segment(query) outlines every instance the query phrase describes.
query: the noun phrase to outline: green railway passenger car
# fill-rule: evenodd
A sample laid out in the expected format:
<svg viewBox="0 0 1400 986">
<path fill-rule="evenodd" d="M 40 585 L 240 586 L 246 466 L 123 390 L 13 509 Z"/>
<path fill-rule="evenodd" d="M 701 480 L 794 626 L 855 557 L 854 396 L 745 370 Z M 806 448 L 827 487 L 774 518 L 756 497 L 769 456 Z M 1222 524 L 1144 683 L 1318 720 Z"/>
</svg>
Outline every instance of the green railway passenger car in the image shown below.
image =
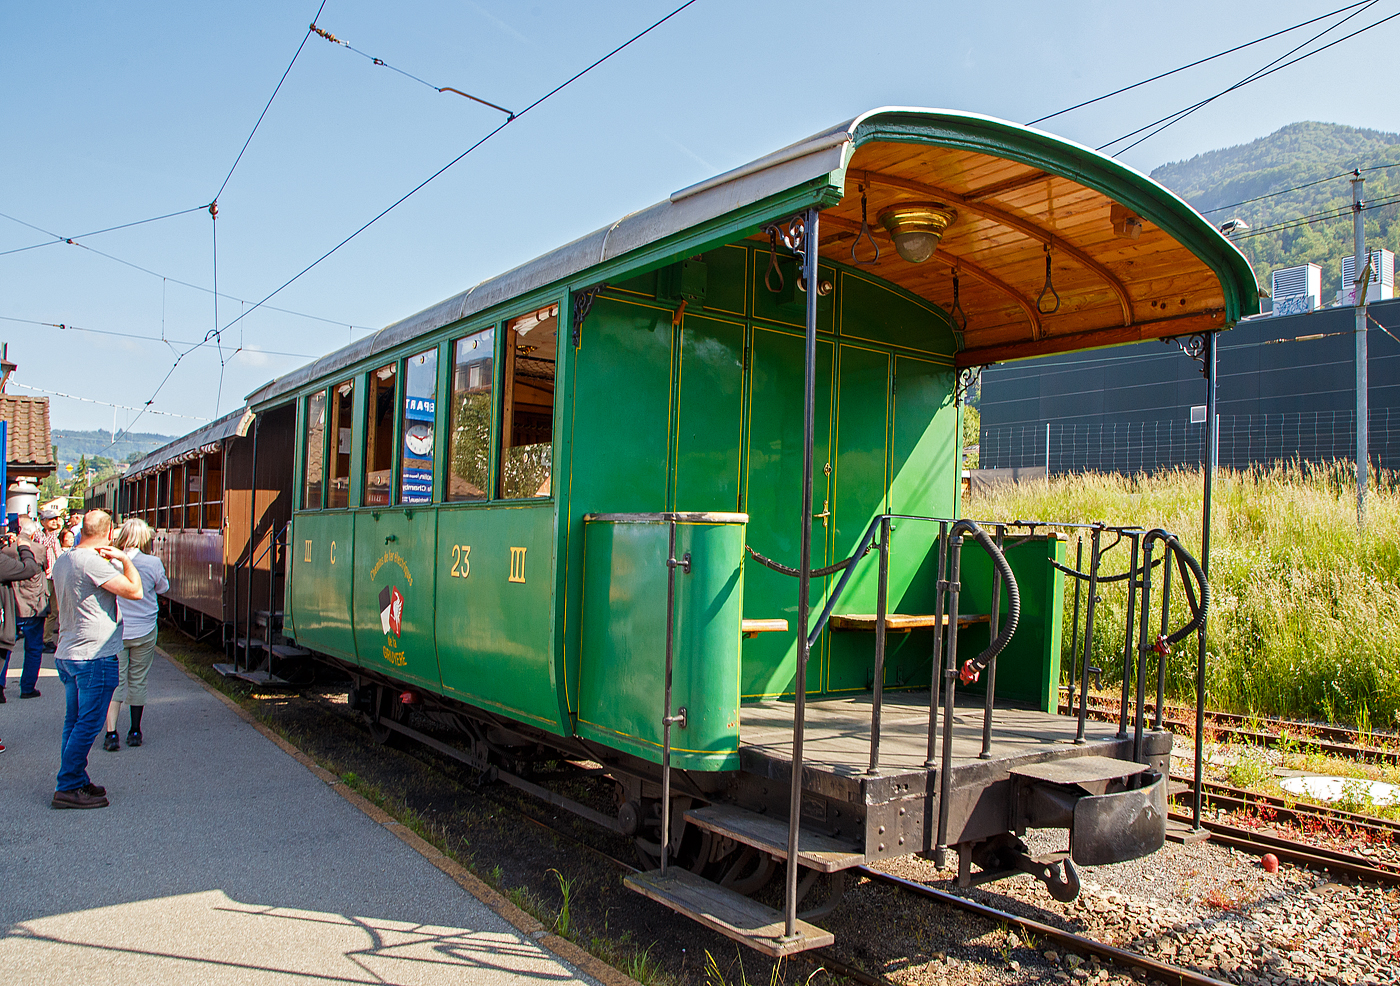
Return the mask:
<svg viewBox="0 0 1400 986">
<path fill-rule="evenodd" d="M 618 815 L 605 823 L 632 836 L 664 873 L 633 882 L 634 888 L 773 955 L 821 944 L 829 935 L 795 918 L 791 879 L 786 926 L 749 898 L 795 846 L 802 869 L 828 874 L 834 902 L 845 866 L 907 853 L 957 850 L 964 880 L 1030 870 L 1060 892 L 1073 883 L 1069 851 L 1051 861 L 1030 861 L 1014 838 L 1029 825 L 1070 828 L 1075 860 L 1129 858 L 1160 846 L 1167 737 L 1133 740 L 1101 730 L 1074 746 L 1073 721 L 1057 716 L 1064 542 L 1041 531 L 1006 550 L 1015 579 L 992 588 L 996 548 L 958 550 L 961 466 L 960 380 L 966 370 L 1000 360 L 1221 330 L 1258 309 L 1251 268 L 1209 223 L 1153 181 L 1100 154 L 1037 131 L 968 113 L 883 108 L 691 188 L 277 379 L 247 399 L 256 415 L 295 408 L 284 633 L 353 675 L 352 699 L 376 728 L 420 735 L 425 721 L 461 729 L 464 755 L 504 772 L 535 755 L 586 757 L 618 781 Z M 937 758 L 928 720 L 939 704 L 940 646 L 956 668 L 1020 614 L 1003 655 L 981 753 L 982 694 L 954 703 Z M 1078 813 L 1091 809 L 1139 835 L 1101 846 Z M 946 611 L 951 557 L 962 563 L 961 613 Z M 697 901 L 719 891 L 733 899 L 722 917 Z M 794 738 L 806 737 L 799 782 L 793 785 Z M 1061 761 L 1081 770 L 1056 777 L 1035 766 Z M 822 613 L 808 651 L 797 630 Z M 1026 807 L 1058 791 L 1055 811 Z"/>
</svg>

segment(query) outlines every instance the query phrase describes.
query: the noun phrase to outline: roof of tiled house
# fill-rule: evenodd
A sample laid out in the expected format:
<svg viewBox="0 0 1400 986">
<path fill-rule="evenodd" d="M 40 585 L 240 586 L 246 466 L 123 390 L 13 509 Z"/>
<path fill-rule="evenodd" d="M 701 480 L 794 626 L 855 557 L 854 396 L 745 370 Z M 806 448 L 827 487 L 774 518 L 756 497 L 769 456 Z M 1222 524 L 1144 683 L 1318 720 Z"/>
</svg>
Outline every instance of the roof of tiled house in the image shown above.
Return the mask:
<svg viewBox="0 0 1400 986">
<path fill-rule="evenodd" d="M 49 419 L 49 402 L 47 397 L 32 397 L 0 393 L 0 419 L 9 423 L 6 459 L 9 470 L 14 473 L 45 475 L 55 470 Z"/>
</svg>

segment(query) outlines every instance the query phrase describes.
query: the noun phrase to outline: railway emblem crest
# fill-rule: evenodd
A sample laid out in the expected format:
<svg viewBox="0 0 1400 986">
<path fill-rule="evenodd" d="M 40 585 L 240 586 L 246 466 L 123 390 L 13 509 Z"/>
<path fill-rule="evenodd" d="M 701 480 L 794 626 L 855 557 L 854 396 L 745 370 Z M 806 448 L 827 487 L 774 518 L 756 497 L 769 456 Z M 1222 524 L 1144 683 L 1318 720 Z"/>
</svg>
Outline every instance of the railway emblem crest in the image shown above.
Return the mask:
<svg viewBox="0 0 1400 986">
<path fill-rule="evenodd" d="M 379 593 L 380 612 L 382 629 L 386 636 L 401 637 L 402 618 L 404 603 L 404 598 L 396 585 L 387 585 Z"/>
</svg>

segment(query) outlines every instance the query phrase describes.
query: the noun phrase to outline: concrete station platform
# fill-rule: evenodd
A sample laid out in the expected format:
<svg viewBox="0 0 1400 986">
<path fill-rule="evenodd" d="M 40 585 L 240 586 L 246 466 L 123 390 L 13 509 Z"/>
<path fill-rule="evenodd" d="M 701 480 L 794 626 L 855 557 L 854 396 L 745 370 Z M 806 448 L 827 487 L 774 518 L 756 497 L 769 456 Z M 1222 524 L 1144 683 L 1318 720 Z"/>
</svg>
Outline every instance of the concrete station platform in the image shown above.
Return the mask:
<svg viewBox="0 0 1400 986">
<path fill-rule="evenodd" d="M 0 861 L 0 975 L 6 984 L 196 982 L 214 984 L 260 984 L 303 982 L 435 984 L 600 983 L 545 947 L 543 929 L 512 925 L 409 844 L 415 839 L 368 815 L 161 655 L 152 668 L 143 747 L 109 754 L 95 742 L 88 766 L 94 782 L 108 787 L 110 808 L 60 811 L 50 808 L 66 699 L 48 654 L 38 699 L 18 701 L 18 668 L 13 660 L 0 723 Z M 631 982 L 613 970 L 590 966 L 609 982 Z"/>
</svg>

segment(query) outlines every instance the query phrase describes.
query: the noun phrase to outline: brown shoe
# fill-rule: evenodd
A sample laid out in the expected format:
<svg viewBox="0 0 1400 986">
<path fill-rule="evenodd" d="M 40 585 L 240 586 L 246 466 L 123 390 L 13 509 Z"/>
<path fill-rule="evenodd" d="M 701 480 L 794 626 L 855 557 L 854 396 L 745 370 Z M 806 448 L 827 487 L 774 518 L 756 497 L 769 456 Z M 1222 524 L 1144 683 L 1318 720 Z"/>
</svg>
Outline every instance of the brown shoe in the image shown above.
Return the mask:
<svg viewBox="0 0 1400 986">
<path fill-rule="evenodd" d="M 88 783 L 81 789 L 90 795 L 97 797 L 103 797 L 107 794 L 105 787 L 91 783 Z"/>
<path fill-rule="evenodd" d="M 83 787 L 67 791 L 58 791 L 54 793 L 50 806 L 56 809 L 71 808 L 85 809 L 106 807 L 110 804 L 105 796 L 99 796 L 88 793 Z"/>
</svg>

